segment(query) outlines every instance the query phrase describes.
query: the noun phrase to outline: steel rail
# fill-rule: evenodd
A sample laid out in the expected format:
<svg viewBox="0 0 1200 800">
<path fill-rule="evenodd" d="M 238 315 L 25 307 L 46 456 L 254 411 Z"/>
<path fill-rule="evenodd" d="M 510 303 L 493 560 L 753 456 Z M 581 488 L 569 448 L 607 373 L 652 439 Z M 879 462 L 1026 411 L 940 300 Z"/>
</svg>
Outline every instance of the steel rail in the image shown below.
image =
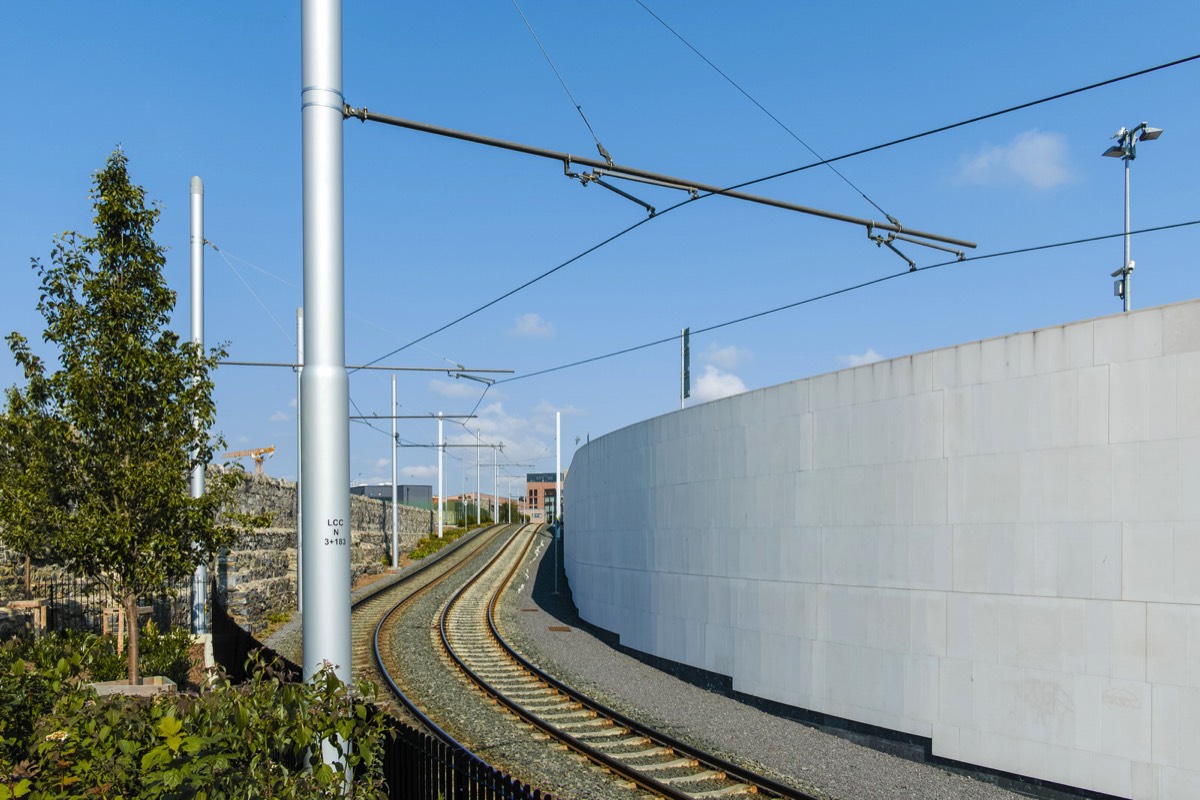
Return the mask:
<svg viewBox="0 0 1200 800">
<path fill-rule="evenodd" d="M 668 748 L 672 749 L 732 778 L 776 796 L 796 800 L 817 800 L 814 796 L 745 769 L 736 764 L 696 748 L 669 735 L 647 727 L 643 724 L 581 693 L 542 670 L 516 651 L 502 635 L 495 621 L 495 608 L 500 598 L 515 574 L 515 569 L 504 580 L 489 602 L 487 615 L 489 628 L 494 639 L 509 657 L 529 672 L 580 704 Z"/>
<path fill-rule="evenodd" d="M 812 795 L 770 779 L 673 738 L 634 720 L 577 691 L 539 669 L 518 654 L 504 639 L 495 622 L 495 606 L 524 561 L 532 542 L 532 537 L 489 598 L 486 606 L 488 631 L 507 656 L 532 676 L 582 708 L 629 731 L 630 736 L 643 738 L 657 747 L 673 751 L 677 755 L 719 775 L 719 779 L 746 786 L 746 791 L 792 800 L 816 800 Z M 450 643 L 446 625 L 451 609 L 503 554 L 502 551 L 488 566 L 481 570 L 448 601 L 438 624 L 443 646 L 459 668 L 489 694 L 519 717 L 603 767 L 620 775 L 646 790 L 674 800 L 691 800 L 704 794 L 690 793 L 660 781 L 640 770 L 638 766 L 621 760 L 621 755 L 612 756 L 548 722 L 505 694 L 468 665 Z"/>
<path fill-rule="evenodd" d="M 417 595 L 415 594 L 400 601 L 381 617 L 375 627 L 372 638 L 373 651 L 376 668 L 390 690 L 406 709 L 433 735 L 448 745 L 461 748 L 471 756 L 483 762 L 481 758 L 469 750 L 463 743 L 458 741 L 424 713 L 406 693 L 398 686 L 384 663 L 380 645 L 381 631 L 390 618 L 406 603 Z M 500 536 L 504 528 L 512 528 L 516 524 L 505 524 L 482 530 L 477 536 L 481 536 L 494 528 L 496 537 Z M 466 564 L 466 559 L 460 564 L 450 570 L 442 578 L 448 577 Z M 379 592 L 360 600 L 363 602 L 376 596 L 391 587 L 387 587 Z M 421 593 L 436 584 L 435 582 L 420 589 Z"/>
</svg>

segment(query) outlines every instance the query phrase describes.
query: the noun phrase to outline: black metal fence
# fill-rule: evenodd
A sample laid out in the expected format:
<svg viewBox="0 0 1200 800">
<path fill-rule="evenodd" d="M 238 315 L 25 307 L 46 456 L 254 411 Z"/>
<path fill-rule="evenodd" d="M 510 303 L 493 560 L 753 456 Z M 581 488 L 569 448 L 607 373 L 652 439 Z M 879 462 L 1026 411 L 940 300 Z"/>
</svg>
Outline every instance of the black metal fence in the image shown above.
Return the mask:
<svg viewBox="0 0 1200 800">
<path fill-rule="evenodd" d="M 488 764 L 458 745 L 448 743 L 395 719 L 389 719 L 384 744 L 384 776 L 390 800 L 553 800 L 552 796 L 515 779 Z M 251 653 L 259 650 L 265 661 L 277 659 L 285 669 L 299 676 L 302 672 L 297 665 L 266 647 L 231 618 L 214 593 L 210 593 L 212 608 L 210 618 L 214 657 L 234 682 L 246 679 L 246 663 Z"/>
<path fill-rule="evenodd" d="M 45 627 L 47 631 L 78 630 L 96 633 L 115 632 L 117 609 L 121 602 L 96 580 L 65 574 L 61 574 L 34 580 L 31 586 L 32 596 L 45 600 Z M 177 586 L 175 592 L 167 592 L 141 600 L 138 605 L 151 608 L 149 616 L 160 630 L 189 626 L 193 593 L 190 580 Z"/>
</svg>

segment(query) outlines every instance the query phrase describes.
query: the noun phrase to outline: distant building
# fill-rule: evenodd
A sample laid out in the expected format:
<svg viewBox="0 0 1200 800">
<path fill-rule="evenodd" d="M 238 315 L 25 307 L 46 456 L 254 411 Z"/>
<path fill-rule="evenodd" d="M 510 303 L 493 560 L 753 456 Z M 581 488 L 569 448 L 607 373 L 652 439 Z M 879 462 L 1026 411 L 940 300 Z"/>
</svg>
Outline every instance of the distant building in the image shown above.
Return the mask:
<svg viewBox="0 0 1200 800">
<path fill-rule="evenodd" d="M 522 510 L 526 517 L 531 523 L 540 524 L 549 522 L 557 516 L 559 505 L 557 496 L 556 477 L 555 473 L 528 473 L 526 477 L 526 491 Z"/>
<path fill-rule="evenodd" d="M 432 511 L 433 507 L 432 485 L 406 485 L 396 484 L 396 490 L 397 504 L 419 508 Z M 367 484 L 350 487 L 350 494 L 359 495 L 374 499 L 379 499 L 390 502 L 392 497 L 392 489 L 390 484 Z"/>
</svg>

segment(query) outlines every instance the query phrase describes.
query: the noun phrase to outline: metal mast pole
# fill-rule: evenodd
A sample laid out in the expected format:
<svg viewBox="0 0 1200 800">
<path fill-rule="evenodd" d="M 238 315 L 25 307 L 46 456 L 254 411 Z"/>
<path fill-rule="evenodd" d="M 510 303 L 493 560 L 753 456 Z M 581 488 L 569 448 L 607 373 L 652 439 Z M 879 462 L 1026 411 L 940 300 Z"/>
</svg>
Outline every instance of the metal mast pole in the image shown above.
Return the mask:
<svg viewBox="0 0 1200 800">
<path fill-rule="evenodd" d="M 296 497 L 296 529 L 297 571 L 296 575 L 297 597 L 297 610 L 303 613 L 303 524 L 303 496 L 302 492 L 303 452 L 303 422 L 302 379 L 304 356 L 304 336 L 303 307 L 298 307 L 297 312 L 297 381 L 296 385 L 297 399 L 297 460 Z"/>
<path fill-rule="evenodd" d="M 392 409 L 391 432 L 391 527 L 392 539 L 392 569 L 398 569 L 398 539 L 397 472 L 396 454 L 397 446 L 396 417 L 397 413 L 396 394 L 396 377 L 394 372 L 391 377 L 391 395 Z"/>
<path fill-rule="evenodd" d="M 1132 306 L 1130 298 L 1132 265 L 1131 259 L 1130 214 L 1130 163 L 1132 159 L 1132 151 L 1123 159 L 1124 163 L 1124 258 L 1122 275 L 1123 285 L 1122 291 L 1123 299 L 1123 311 L 1128 312 Z M 1132 134 L 1130 134 L 1130 148 L 1134 147 Z"/>
<path fill-rule="evenodd" d="M 443 538 L 444 509 L 445 507 L 443 471 L 444 443 L 444 437 L 442 413 L 439 410 L 438 419 L 438 503 L 437 526 L 437 536 L 439 539 Z"/>
<path fill-rule="evenodd" d="M 499 524 L 499 502 L 498 479 L 498 448 L 493 445 L 493 499 L 492 503 L 493 513 L 493 522 Z"/>
<path fill-rule="evenodd" d="M 476 524 L 481 525 L 481 491 L 480 464 L 478 440 L 478 434 L 476 434 L 477 443 L 475 448 L 476 460 L 476 512 Z"/>
<path fill-rule="evenodd" d="M 204 281 L 203 184 L 201 178 L 194 176 L 190 182 L 190 206 L 191 238 L 190 245 L 191 267 L 191 339 L 203 352 L 204 340 Z M 207 634 L 208 630 L 206 609 L 207 601 L 207 563 L 199 563 L 193 573 L 191 621 L 193 634 Z M 201 498 L 205 492 L 205 464 L 196 464 L 191 475 L 191 498 Z"/>
<path fill-rule="evenodd" d="M 554 508 L 555 518 L 553 525 L 555 549 L 554 560 L 554 594 L 558 594 L 558 578 L 561 543 L 562 535 L 561 526 L 558 522 L 561 517 L 562 486 L 561 475 L 561 412 L 556 412 L 556 492 Z"/>
<path fill-rule="evenodd" d="M 303 619 L 303 678 L 309 679 L 328 662 L 341 681 L 351 682 L 350 607 L 349 421 L 348 376 L 345 368 L 343 127 L 342 60 L 342 0 L 302 0 L 302 18 L 303 266 L 304 303 L 308 316 L 305 334 L 306 366 L 302 374 L 303 424 L 303 459 L 304 507 L 303 549 L 307 552 L 304 588 L 307 606 Z"/>
</svg>

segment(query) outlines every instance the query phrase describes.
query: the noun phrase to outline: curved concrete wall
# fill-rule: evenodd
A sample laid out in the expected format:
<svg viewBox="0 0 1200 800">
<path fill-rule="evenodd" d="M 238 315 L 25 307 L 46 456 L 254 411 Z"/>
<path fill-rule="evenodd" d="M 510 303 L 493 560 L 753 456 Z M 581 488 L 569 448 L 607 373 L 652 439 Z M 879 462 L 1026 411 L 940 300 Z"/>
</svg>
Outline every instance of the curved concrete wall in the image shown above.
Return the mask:
<svg viewBox="0 0 1200 800">
<path fill-rule="evenodd" d="M 646 421 L 591 441 L 574 455 L 565 486 L 565 565 L 580 614 L 642 651 L 731 676 L 736 690 L 803 708 L 927 737 L 938 756 L 1122 796 L 1145 798 L 1200 797 L 1200 302 L 1189 302 L 947 348 L 767 388 Z"/>
</svg>

